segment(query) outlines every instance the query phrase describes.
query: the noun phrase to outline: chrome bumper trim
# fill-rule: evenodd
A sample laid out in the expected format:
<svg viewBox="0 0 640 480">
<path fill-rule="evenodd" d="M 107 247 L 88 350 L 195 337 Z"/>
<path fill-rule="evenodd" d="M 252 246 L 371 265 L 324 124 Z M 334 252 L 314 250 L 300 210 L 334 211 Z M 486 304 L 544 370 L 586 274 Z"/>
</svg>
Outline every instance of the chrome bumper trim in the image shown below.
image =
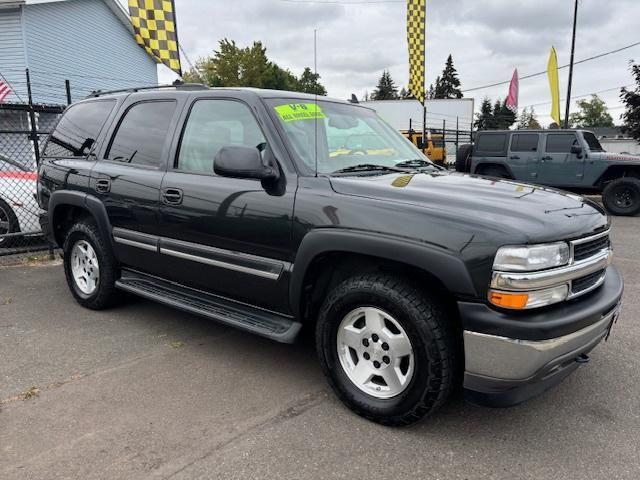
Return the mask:
<svg viewBox="0 0 640 480">
<path fill-rule="evenodd" d="M 612 323 L 619 313 L 621 306 L 620 304 L 603 316 L 601 320 L 587 327 L 567 335 L 547 340 L 535 341 L 521 340 L 464 330 L 465 370 L 468 374 L 477 375 L 494 379 L 519 381 L 526 380 L 534 376 L 542 369 L 558 358 L 568 354 L 594 342 L 602 340 L 607 334 Z"/>
</svg>

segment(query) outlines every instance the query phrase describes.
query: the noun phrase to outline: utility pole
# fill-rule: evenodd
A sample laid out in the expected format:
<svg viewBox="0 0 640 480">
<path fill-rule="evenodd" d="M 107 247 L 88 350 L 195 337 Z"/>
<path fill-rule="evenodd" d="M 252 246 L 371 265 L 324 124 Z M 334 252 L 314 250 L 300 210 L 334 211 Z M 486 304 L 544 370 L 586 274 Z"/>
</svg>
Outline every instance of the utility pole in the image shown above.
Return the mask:
<svg viewBox="0 0 640 480">
<path fill-rule="evenodd" d="M 569 116 L 571 100 L 571 94 L 573 74 L 574 62 L 575 45 L 576 37 L 577 17 L 578 13 L 578 4 L 579 0 L 575 0 L 574 15 L 573 24 L 572 41 L 570 61 L 568 84 L 567 98 L 566 101 L 565 128 L 569 128 Z"/>
</svg>

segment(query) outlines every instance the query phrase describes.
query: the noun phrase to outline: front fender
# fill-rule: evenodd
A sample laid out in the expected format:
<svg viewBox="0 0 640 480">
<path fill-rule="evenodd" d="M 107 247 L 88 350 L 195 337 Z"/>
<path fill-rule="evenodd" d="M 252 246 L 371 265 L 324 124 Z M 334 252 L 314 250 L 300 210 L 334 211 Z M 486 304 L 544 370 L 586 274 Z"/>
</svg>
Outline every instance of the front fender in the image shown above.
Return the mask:
<svg viewBox="0 0 640 480">
<path fill-rule="evenodd" d="M 290 295 L 292 311 L 297 315 L 302 315 L 302 297 L 305 275 L 314 259 L 323 254 L 334 252 L 346 252 L 365 255 L 406 264 L 422 269 L 439 279 L 452 294 L 462 297 L 475 297 L 477 294 L 465 263 L 452 252 L 435 245 L 404 238 L 368 232 L 330 228 L 313 230 L 304 237 L 297 252 L 290 283 Z"/>
</svg>

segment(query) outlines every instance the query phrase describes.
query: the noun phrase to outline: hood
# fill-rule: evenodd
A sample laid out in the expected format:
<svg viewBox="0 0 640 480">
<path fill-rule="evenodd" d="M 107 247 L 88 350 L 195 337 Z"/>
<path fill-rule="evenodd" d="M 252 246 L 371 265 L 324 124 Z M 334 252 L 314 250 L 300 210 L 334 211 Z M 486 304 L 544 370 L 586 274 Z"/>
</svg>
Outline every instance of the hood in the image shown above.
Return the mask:
<svg viewBox="0 0 640 480">
<path fill-rule="evenodd" d="M 608 227 L 608 219 L 603 209 L 597 204 L 578 195 L 567 192 L 505 180 L 489 179 L 478 176 L 446 172 L 432 173 L 404 174 L 399 173 L 371 176 L 329 177 L 333 188 L 338 194 L 370 198 L 407 205 L 407 211 L 417 208 L 425 212 L 427 226 L 429 216 L 445 219 L 450 224 L 454 222 L 469 232 L 473 232 L 474 241 L 480 241 L 487 236 L 501 239 L 506 243 L 520 242 L 537 243 L 576 238 L 601 231 Z M 433 225 L 440 225 L 441 221 L 434 221 Z"/>
</svg>

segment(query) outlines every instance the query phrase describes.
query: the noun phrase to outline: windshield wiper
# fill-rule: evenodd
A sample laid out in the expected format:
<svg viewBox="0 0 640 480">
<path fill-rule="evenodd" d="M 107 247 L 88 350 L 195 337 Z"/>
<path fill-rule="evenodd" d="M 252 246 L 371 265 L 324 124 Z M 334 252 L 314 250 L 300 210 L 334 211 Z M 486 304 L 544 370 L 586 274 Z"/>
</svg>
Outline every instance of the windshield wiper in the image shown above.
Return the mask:
<svg viewBox="0 0 640 480">
<path fill-rule="evenodd" d="M 381 165 L 371 164 L 360 164 L 358 165 L 352 166 L 337 170 L 331 173 L 335 174 L 346 173 L 358 172 L 381 171 L 395 172 L 406 173 L 406 170 L 399 168 L 385 166 Z"/>
<path fill-rule="evenodd" d="M 429 161 L 421 159 L 410 159 L 412 160 L 407 160 L 396 164 L 395 167 L 402 168 L 411 168 L 430 167 L 434 169 L 439 169 L 439 167 Z"/>
</svg>

